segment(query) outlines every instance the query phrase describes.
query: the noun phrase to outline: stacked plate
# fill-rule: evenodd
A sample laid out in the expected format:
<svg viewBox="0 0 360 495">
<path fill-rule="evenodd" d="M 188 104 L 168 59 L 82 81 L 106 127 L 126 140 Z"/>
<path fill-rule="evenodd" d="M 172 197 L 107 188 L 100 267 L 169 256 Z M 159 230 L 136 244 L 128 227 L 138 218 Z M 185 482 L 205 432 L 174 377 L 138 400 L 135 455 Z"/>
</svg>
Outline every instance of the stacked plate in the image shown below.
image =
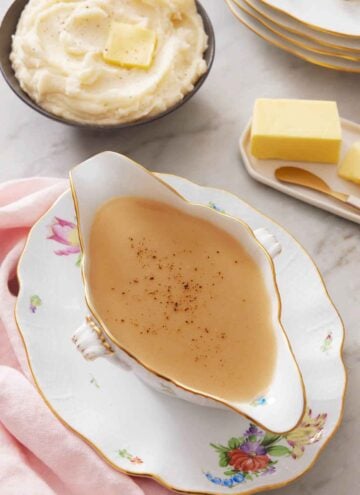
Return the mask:
<svg viewBox="0 0 360 495">
<path fill-rule="evenodd" d="M 344 0 L 319 0 L 315 2 L 311 0 L 302 0 L 295 2 L 288 0 L 225 0 L 234 16 L 247 27 L 268 42 L 304 60 L 323 67 L 346 72 L 360 73 L 360 2 L 351 2 Z"/>
</svg>

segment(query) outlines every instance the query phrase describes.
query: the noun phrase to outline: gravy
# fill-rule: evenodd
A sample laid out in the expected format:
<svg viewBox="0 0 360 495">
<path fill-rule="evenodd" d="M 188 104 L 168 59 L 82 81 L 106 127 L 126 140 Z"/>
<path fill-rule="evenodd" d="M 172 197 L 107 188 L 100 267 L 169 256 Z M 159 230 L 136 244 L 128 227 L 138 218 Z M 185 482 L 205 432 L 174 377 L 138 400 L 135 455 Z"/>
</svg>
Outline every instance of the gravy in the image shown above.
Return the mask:
<svg viewBox="0 0 360 495">
<path fill-rule="evenodd" d="M 197 391 L 228 401 L 249 401 L 267 389 L 272 377 L 276 356 L 276 342 L 271 317 L 271 303 L 260 269 L 238 241 L 221 229 L 207 221 L 191 216 L 163 203 L 136 197 L 119 197 L 110 201 L 100 208 L 95 217 L 90 236 L 90 289 L 95 309 L 112 335 L 122 347 L 151 369 Z"/>
</svg>

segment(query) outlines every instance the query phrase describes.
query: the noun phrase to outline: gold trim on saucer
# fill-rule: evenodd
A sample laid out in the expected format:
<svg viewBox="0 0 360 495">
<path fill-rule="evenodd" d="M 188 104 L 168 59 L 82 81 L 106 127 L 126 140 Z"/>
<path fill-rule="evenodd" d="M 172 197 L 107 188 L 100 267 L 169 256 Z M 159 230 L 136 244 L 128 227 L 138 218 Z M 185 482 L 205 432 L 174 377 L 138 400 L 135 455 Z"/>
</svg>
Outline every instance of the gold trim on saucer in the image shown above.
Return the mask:
<svg viewBox="0 0 360 495">
<path fill-rule="evenodd" d="M 335 51 L 329 51 L 325 49 L 317 48 L 309 45 L 305 42 L 299 41 L 283 34 L 273 27 L 267 21 L 262 19 L 267 19 L 271 23 L 277 25 L 283 29 L 288 30 L 287 29 L 265 16 L 250 4 L 248 0 L 243 0 L 246 4 L 251 10 L 250 11 L 245 8 L 240 4 L 239 0 L 232 0 L 235 5 L 240 9 L 260 23 L 270 31 L 277 36 L 281 38 L 294 45 L 304 49 L 308 51 L 322 55 L 338 58 L 356 62 L 360 62 L 360 51 L 357 56 L 348 54 L 333 52 Z M 258 13 L 260 17 L 258 17 L 256 13 Z"/>
<path fill-rule="evenodd" d="M 183 384 L 176 380 L 168 376 L 163 375 L 150 367 L 125 348 L 111 333 L 102 319 L 92 304 L 88 285 L 86 279 L 84 266 L 86 257 L 81 228 L 80 211 L 77 196 L 72 177 L 72 171 L 78 167 L 76 165 L 69 173 L 70 186 L 76 215 L 80 246 L 82 254 L 81 263 L 81 270 L 84 287 L 85 301 L 90 311 L 98 322 L 102 330 L 107 336 L 111 342 L 124 352 L 131 358 L 151 373 L 185 391 L 205 398 L 213 400 L 243 416 L 263 429 L 273 433 L 283 435 L 293 430 L 299 425 L 306 410 L 306 391 L 301 371 L 287 335 L 281 321 L 282 305 L 279 288 L 278 287 L 274 263 L 268 252 L 256 237 L 252 229 L 242 220 L 227 214 L 214 211 L 211 207 L 193 202 L 189 201 L 176 190 L 160 178 L 132 159 L 124 156 L 128 160 L 136 167 L 159 182 L 177 196 L 188 205 L 195 206 L 208 209 L 215 213 L 229 218 L 242 225 L 264 254 L 269 264 L 271 271 L 278 305 L 277 318 L 278 324 L 287 344 L 292 359 L 295 365 L 302 390 L 303 404 L 302 413 L 299 419 L 293 427 L 287 431 L 281 431 L 281 432 L 270 430 L 257 420 L 242 411 L 241 408 L 237 408 L 224 399 L 202 392 Z"/>
<path fill-rule="evenodd" d="M 268 7 L 289 17 L 303 25 L 309 27 L 310 29 L 324 33 L 342 38 L 360 39 L 360 35 L 353 35 L 327 29 L 319 26 L 302 20 L 298 18 L 294 15 L 282 9 L 271 4 L 266 0 L 259 0 Z"/>
<path fill-rule="evenodd" d="M 313 42 L 329 48 L 337 49 L 350 52 L 360 53 L 360 44 L 359 48 L 355 48 L 342 45 L 337 45 L 319 38 L 311 36 L 310 34 L 302 32 L 294 28 L 288 26 L 282 25 L 279 21 L 274 19 L 267 14 L 261 11 L 255 6 L 251 2 L 251 0 L 243 0 L 251 9 L 255 11 L 264 18 L 270 21 L 274 24 L 293 34 L 295 34 L 301 37 L 309 40 Z M 235 4 L 238 1 L 233 0 Z"/>
<path fill-rule="evenodd" d="M 318 66 L 325 68 L 343 72 L 354 73 L 360 73 L 360 69 L 351 69 L 347 67 L 343 67 L 322 62 L 309 56 L 306 56 L 300 53 L 296 50 L 293 50 L 283 45 L 281 42 L 272 40 L 262 33 L 258 32 L 253 26 L 249 25 L 243 18 L 242 19 L 232 4 L 232 0 L 225 0 L 231 12 L 237 20 L 241 22 L 245 26 L 258 36 L 272 45 L 277 47 L 303 60 Z"/>
<path fill-rule="evenodd" d="M 138 476 L 151 478 L 170 490 L 187 495 L 214 495 L 213 491 L 194 491 L 190 489 L 180 489 L 168 483 L 161 477 L 153 473 L 145 473 L 133 472 L 120 467 L 112 462 L 98 447 L 82 434 L 65 421 L 47 399 L 40 386 L 32 366 L 31 360 L 28 348 L 17 317 L 18 298 L 15 303 L 14 314 L 16 324 L 21 340 L 23 344 L 29 367 L 35 385 L 40 395 L 44 402 L 53 414 L 63 425 L 80 438 L 96 452 L 106 463 L 119 472 L 132 476 Z M 302 246 L 286 229 L 252 206 L 242 200 L 241 201 L 253 210 L 284 230 L 288 234 L 304 253 L 313 263 L 318 273 L 326 296 L 338 315 L 341 323 L 343 335 L 341 345 L 339 351 L 340 355 L 340 359 L 343 365 L 345 376 L 344 390 L 341 399 L 341 406 L 339 418 L 332 431 L 319 449 L 311 463 L 301 472 L 289 480 L 251 489 L 245 492 L 238 493 L 238 495 L 252 495 L 267 490 L 271 490 L 284 487 L 289 485 L 300 478 L 311 470 L 324 450 L 335 435 L 339 428 L 344 415 L 344 405 L 348 382 L 343 356 L 345 335 L 345 328 L 342 319 L 333 303 L 327 290 L 322 276 L 316 264 Z M 19 283 L 19 294 L 23 287 L 21 276 L 20 278 L 19 268 L 29 243 L 31 235 L 37 225 L 62 198 L 69 191 L 65 191 L 54 203 L 37 221 L 30 230 L 22 252 L 19 258 L 17 269 L 17 275 Z M 236 200 L 240 199 L 236 195 L 221 189 L 207 188 L 224 192 L 233 196 Z M 186 179 L 185 180 L 193 185 L 194 183 Z M 161 174 L 171 176 L 175 176 L 171 174 Z M 237 495 L 235 491 L 232 495 Z"/>
</svg>

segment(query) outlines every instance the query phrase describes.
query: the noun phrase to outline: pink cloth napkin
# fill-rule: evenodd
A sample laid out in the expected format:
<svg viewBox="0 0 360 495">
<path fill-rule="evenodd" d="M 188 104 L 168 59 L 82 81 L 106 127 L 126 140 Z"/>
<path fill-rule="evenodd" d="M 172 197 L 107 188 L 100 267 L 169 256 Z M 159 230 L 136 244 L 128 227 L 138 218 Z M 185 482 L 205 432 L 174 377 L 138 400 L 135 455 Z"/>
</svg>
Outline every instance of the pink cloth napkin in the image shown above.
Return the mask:
<svg viewBox="0 0 360 495">
<path fill-rule="evenodd" d="M 0 184 L 0 495 L 167 495 L 171 493 L 150 479 L 129 477 L 113 469 L 107 464 L 83 441 L 59 422 L 45 404 L 34 386 L 23 347 L 13 317 L 17 286 L 15 275 L 16 266 L 29 229 L 33 224 L 68 186 L 66 180 L 47 178 L 34 178 Z"/>
</svg>

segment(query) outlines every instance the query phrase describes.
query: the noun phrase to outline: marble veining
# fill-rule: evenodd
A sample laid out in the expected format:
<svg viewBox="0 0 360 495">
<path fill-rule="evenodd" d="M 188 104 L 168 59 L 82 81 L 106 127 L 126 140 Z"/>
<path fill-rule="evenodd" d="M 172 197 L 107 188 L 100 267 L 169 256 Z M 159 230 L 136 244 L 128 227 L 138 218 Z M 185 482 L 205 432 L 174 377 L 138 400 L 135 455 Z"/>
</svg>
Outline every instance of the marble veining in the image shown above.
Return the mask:
<svg viewBox="0 0 360 495">
<path fill-rule="evenodd" d="M 360 231 L 359 226 L 286 196 L 254 181 L 247 175 L 239 157 L 237 144 L 238 138 L 249 118 L 256 97 L 289 97 L 337 100 L 341 115 L 346 118 L 360 121 L 359 75 L 340 73 L 313 66 L 267 44 L 241 25 L 233 18 L 222 0 L 202 0 L 214 23 L 217 39 L 217 53 L 213 69 L 207 81 L 199 93 L 179 111 L 153 124 L 128 130 L 96 133 L 72 128 L 50 121 L 28 108 L 0 80 L 0 110 L 2 118 L 0 133 L 0 181 L 36 175 L 65 177 L 72 166 L 97 152 L 112 150 L 127 154 L 152 170 L 181 175 L 201 184 L 226 189 L 238 195 L 279 222 L 299 240 L 313 257 L 324 277 L 330 294 L 344 321 L 347 331 L 345 357 L 349 372 L 349 383 L 344 421 L 340 430 L 313 469 L 295 484 L 283 489 L 273 491 L 274 495 L 356 495 L 360 490 L 356 452 L 360 435 L 360 401 L 358 392 L 360 384 Z M 1 0 L 0 17 L 5 11 L 11 0 Z"/>
</svg>

